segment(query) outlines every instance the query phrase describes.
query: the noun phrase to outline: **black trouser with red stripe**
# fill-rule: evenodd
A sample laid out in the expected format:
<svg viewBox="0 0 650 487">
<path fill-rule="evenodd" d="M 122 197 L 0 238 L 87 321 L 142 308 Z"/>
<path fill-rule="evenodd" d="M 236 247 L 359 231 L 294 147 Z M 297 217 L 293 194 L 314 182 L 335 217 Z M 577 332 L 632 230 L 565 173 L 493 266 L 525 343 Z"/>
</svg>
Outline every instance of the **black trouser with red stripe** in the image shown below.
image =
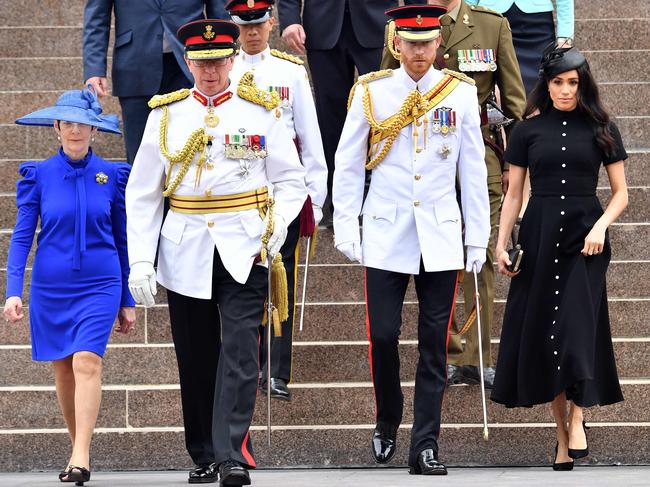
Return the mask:
<svg viewBox="0 0 650 487">
<path fill-rule="evenodd" d="M 414 276 L 415 286 L 419 304 L 418 333 L 419 358 L 416 371 L 414 403 L 414 419 L 408 465 L 416 465 L 419 452 L 431 447 L 437 456 L 442 402 L 446 384 L 446 355 L 448 331 L 456 292 L 457 271 L 425 272 L 421 262 L 419 274 Z M 395 426 L 401 424 L 403 409 L 403 396 L 400 384 L 400 362 L 398 348 L 398 341 L 400 334 L 402 306 L 411 275 L 372 268 L 366 268 L 367 329 L 370 342 L 370 363 L 377 409 L 377 422 Z"/>
<path fill-rule="evenodd" d="M 298 253 L 297 249 L 300 243 L 300 215 L 289 225 L 286 239 L 280 251 L 286 271 L 288 296 L 288 319 L 281 324 L 282 336 L 272 336 L 271 351 L 271 377 L 284 380 L 290 382 L 292 374 L 292 349 L 295 313 L 296 275 Z M 266 331 L 269 327 L 263 326 L 261 333 L 262 339 L 260 345 L 260 364 L 262 376 L 262 381 L 266 382 Z"/>
<path fill-rule="evenodd" d="M 215 249 L 213 269 L 212 299 L 198 299 L 167 291 L 172 332 L 178 362 L 186 446 L 194 463 L 202 466 L 214 462 L 218 464 L 230 458 L 249 468 L 255 468 L 249 431 L 257 395 L 259 326 L 262 318 L 267 289 L 267 269 L 254 264 L 245 285 L 236 282 L 225 268 L 219 254 Z"/>
</svg>

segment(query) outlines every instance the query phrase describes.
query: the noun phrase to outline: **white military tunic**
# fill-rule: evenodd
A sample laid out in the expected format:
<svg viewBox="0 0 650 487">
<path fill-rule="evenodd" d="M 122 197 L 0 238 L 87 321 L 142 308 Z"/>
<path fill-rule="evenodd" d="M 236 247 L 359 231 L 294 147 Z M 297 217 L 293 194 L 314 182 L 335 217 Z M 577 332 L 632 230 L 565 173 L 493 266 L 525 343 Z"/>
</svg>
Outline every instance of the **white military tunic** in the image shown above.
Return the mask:
<svg viewBox="0 0 650 487">
<path fill-rule="evenodd" d="M 433 131 L 433 109 L 420 119 L 418 147 L 416 151 L 413 135 L 415 127 L 412 123 L 403 128 L 383 161 L 373 170 L 368 195 L 363 203 L 364 177 L 370 127 L 364 114 L 362 99 L 364 89 L 360 85 L 356 90 L 337 149 L 333 188 L 335 245 L 360 241 L 358 217 L 363 214 L 362 264 L 367 267 L 418 275 L 421 258 L 427 272 L 461 269 L 464 265 L 463 242 L 461 216 L 456 197 L 456 174 L 459 173 L 465 230 L 465 245 L 486 248 L 490 234 L 489 203 L 486 181 L 487 177 L 476 92 L 476 88 L 468 83 L 462 82 L 436 106 L 450 108 L 456 112 L 456 131 L 445 136 Z M 417 89 L 423 94 L 432 89 L 445 75 L 432 67 L 416 84 L 401 66 L 388 77 L 369 82 L 375 120 L 382 121 L 395 114 L 411 91 Z M 422 133 L 426 127 L 426 148 Z M 429 119 L 427 125 L 422 123 L 425 116 Z"/>
<path fill-rule="evenodd" d="M 242 49 L 235 59 L 231 77 L 234 87 L 246 72 L 252 72 L 256 86 L 265 91 L 274 90 L 282 97 L 281 107 L 272 113 L 279 115 L 286 125 L 292 138 L 297 139 L 301 160 L 306 170 L 305 183 L 313 204 L 322 207 L 327 194 L 327 179 L 328 173 L 314 101 L 306 70 L 303 66 L 270 54 L 272 50 L 268 47 L 258 55 L 249 55 Z"/>
<path fill-rule="evenodd" d="M 169 211 L 161 228 L 163 212 L 163 188 L 166 175 L 170 168 L 169 161 L 161 154 L 159 133 L 162 108 L 157 108 L 150 113 L 140 147 L 136 157 L 126 190 L 127 232 L 130 264 L 141 261 L 153 263 L 160 234 L 157 280 L 166 288 L 186 296 L 204 299 L 211 299 L 214 249 L 215 245 L 226 268 L 236 282 L 245 283 L 261 247 L 261 235 L 264 230 L 263 221 L 257 209 L 228 213 L 188 214 Z M 169 104 L 167 143 L 168 151 L 173 154 L 182 148 L 193 131 L 202 127 L 214 138 L 208 149 L 209 157 L 195 189 L 197 155 L 174 195 L 180 196 L 217 196 L 241 193 L 268 186 L 275 199 L 274 213 L 282 216 L 287 225 L 297 216 L 307 195 L 304 183 L 304 169 L 300 163 L 295 146 L 282 123 L 263 107 L 241 99 L 236 94 L 213 109 L 220 121 L 216 127 L 207 127 L 204 120 L 209 110 L 198 98 L 204 98 L 209 105 L 229 91 L 236 92 L 236 87 L 232 83 L 227 91 L 212 97 L 194 96 Z M 268 155 L 251 160 L 227 158 L 224 151 L 226 136 L 257 135 L 264 138 Z M 172 171 L 171 182 L 179 171 L 181 164 L 176 164 Z"/>
</svg>

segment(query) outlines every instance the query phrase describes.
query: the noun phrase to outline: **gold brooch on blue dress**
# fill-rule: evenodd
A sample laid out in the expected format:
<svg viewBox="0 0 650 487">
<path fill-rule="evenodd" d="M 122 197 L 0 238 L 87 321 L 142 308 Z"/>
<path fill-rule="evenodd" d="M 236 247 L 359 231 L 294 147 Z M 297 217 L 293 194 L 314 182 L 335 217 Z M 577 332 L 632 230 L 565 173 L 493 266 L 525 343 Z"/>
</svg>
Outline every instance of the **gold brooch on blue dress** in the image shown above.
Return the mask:
<svg viewBox="0 0 650 487">
<path fill-rule="evenodd" d="M 97 173 L 95 178 L 97 183 L 100 184 L 106 184 L 108 181 L 108 177 L 105 173 L 101 172 Z"/>
</svg>

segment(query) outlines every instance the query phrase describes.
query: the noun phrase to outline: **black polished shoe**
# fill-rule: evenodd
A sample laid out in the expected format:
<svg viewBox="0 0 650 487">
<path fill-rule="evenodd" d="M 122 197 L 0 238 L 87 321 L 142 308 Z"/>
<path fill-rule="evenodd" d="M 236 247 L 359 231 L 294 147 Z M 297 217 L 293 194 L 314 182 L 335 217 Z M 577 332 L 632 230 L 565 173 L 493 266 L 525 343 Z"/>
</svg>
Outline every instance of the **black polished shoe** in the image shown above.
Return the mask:
<svg viewBox="0 0 650 487">
<path fill-rule="evenodd" d="M 475 385 L 480 384 L 479 366 L 474 366 L 466 365 L 461 367 L 462 383 L 470 385 Z M 484 384 L 486 389 L 492 389 L 494 384 L 495 369 L 491 367 L 487 367 L 483 369 L 483 374 Z"/>
<path fill-rule="evenodd" d="M 395 454 L 396 448 L 396 439 L 398 426 L 391 425 L 384 423 L 377 423 L 372 439 L 372 450 L 374 458 L 377 463 L 383 464 L 389 462 Z"/>
<path fill-rule="evenodd" d="M 227 460 L 219 465 L 219 474 L 220 478 L 219 485 L 223 487 L 236 487 L 244 485 L 250 485 L 251 483 L 250 476 L 247 469 L 242 466 L 237 462 L 232 460 Z"/>
<path fill-rule="evenodd" d="M 271 397 L 277 399 L 287 401 L 291 401 L 291 394 L 288 388 L 287 383 L 284 379 L 271 378 Z M 267 391 L 266 382 L 263 382 L 260 387 L 262 393 L 266 395 Z"/>
<path fill-rule="evenodd" d="M 558 463 L 554 461 L 552 467 L 554 471 L 569 471 L 573 470 L 574 465 L 573 461 L 568 462 L 564 462 Z M 559 444 L 556 441 L 555 454 L 555 461 L 557 458 L 557 456 Z"/>
<path fill-rule="evenodd" d="M 455 365 L 451 364 L 447 364 L 447 385 L 460 385 L 464 383 L 462 372 L 462 367 Z"/>
<path fill-rule="evenodd" d="M 218 478 L 218 469 L 216 463 L 211 464 L 197 467 L 189 473 L 188 483 L 192 484 L 205 483 L 213 483 L 217 482 Z"/>
<path fill-rule="evenodd" d="M 73 466 L 75 465 L 69 465 L 66 469 L 59 474 L 59 480 L 62 482 L 75 482 L 75 486 L 83 486 L 85 482 L 89 482 L 91 475 L 91 471 L 83 467 Z"/>
<path fill-rule="evenodd" d="M 426 449 L 418 454 L 417 460 L 417 464 L 411 467 L 410 465 L 409 474 L 414 475 L 447 475 L 447 471 L 446 466 L 438 461 L 432 449 Z"/>
<path fill-rule="evenodd" d="M 568 448 L 568 456 L 574 459 L 579 459 L 588 456 L 589 452 L 588 446 L 584 449 L 576 449 Z M 586 425 L 585 421 L 582 422 L 582 423 L 585 434 L 585 438 L 587 441 L 587 430 L 589 429 Z"/>
</svg>

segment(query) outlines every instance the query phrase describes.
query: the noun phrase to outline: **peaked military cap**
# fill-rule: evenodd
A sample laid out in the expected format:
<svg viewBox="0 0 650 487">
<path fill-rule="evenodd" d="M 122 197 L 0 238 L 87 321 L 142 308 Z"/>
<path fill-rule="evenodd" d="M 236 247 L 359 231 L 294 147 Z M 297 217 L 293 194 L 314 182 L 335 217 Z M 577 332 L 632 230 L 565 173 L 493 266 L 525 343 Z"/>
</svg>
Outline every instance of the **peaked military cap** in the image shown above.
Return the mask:
<svg viewBox="0 0 650 487">
<path fill-rule="evenodd" d="M 414 42 L 421 41 L 428 41 L 437 38 L 440 33 L 441 26 L 438 18 L 448 12 L 445 6 L 431 5 L 407 5 L 386 10 L 385 14 L 392 18 L 395 24 L 395 33 L 405 40 Z"/>
<path fill-rule="evenodd" d="M 187 58 L 191 60 L 202 60 L 226 58 L 234 55 L 237 50 L 237 40 L 239 36 L 239 27 L 233 22 L 221 20 L 199 20 L 187 23 L 181 26 L 177 32 L 177 36 L 180 42 L 184 44 Z"/>
<path fill-rule="evenodd" d="M 247 24 L 262 23 L 268 21 L 272 16 L 273 5 L 275 4 L 275 0 L 230 0 L 225 7 L 228 11 L 233 21 L 238 24 Z"/>
</svg>

